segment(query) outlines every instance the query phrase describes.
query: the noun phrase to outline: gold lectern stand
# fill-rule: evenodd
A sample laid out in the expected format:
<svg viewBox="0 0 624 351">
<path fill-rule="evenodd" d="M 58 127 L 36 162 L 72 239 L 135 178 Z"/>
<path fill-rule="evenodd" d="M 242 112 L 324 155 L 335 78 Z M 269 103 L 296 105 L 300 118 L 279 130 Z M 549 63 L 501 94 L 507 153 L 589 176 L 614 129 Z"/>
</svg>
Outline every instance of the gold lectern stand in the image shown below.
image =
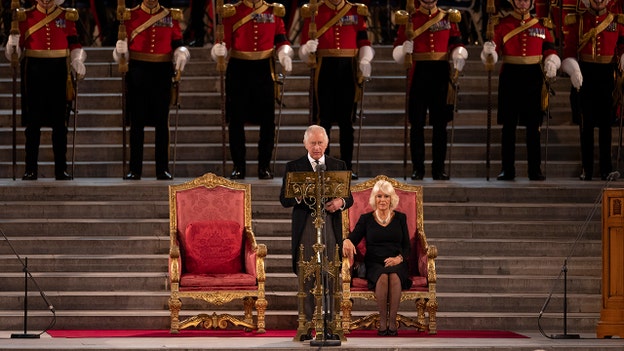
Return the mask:
<svg viewBox="0 0 624 351">
<path fill-rule="evenodd" d="M 624 258 L 622 254 L 624 250 L 624 189 L 608 189 L 603 191 L 602 218 L 602 308 L 600 314 L 600 320 L 596 329 L 597 337 L 602 338 L 615 336 L 624 337 Z"/>
<path fill-rule="evenodd" d="M 299 198 L 311 209 L 317 236 L 317 240 L 313 247 L 315 253 L 307 262 L 304 258 L 304 248 L 301 244 L 298 262 L 298 326 L 297 333 L 293 340 L 300 341 L 302 336 L 307 334 L 308 330 L 314 328 L 316 332 L 315 340 L 310 341 L 312 346 L 339 346 L 341 341 L 346 341 L 343 331 L 340 315 L 335 308 L 341 304 L 341 285 L 339 281 L 339 276 L 341 269 L 341 262 L 337 244 L 333 261 L 329 261 L 322 238 L 324 205 L 327 200 L 332 198 L 349 196 L 351 171 L 334 171 L 320 172 L 289 172 L 286 177 L 286 198 Z M 307 293 L 304 288 L 305 279 L 315 279 L 315 286 L 312 292 L 315 298 L 315 306 L 314 313 L 311 323 L 306 320 L 304 306 Z M 334 291 L 328 293 L 334 298 L 334 308 L 331 313 L 329 324 L 322 308 L 326 291 L 326 284 L 330 279 L 333 283 Z M 340 340 L 325 340 L 325 328 L 331 329 L 333 335 L 337 335 Z"/>
</svg>

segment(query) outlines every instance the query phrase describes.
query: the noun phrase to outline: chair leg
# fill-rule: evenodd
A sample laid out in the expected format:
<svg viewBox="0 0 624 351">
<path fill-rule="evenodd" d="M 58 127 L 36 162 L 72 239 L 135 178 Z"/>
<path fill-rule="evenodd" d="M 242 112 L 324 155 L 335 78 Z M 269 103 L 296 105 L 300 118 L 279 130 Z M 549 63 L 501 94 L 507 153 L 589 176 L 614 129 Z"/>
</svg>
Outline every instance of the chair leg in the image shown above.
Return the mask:
<svg viewBox="0 0 624 351">
<path fill-rule="evenodd" d="M 170 333 L 178 333 L 180 328 L 179 317 L 179 311 L 181 310 L 182 304 L 181 299 L 177 298 L 170 297 L 168 302 L 170 311 Z"/>
<path fill-rule="evenodd" d="M 429 334 L 436 334 L 437 332 L 437 323 L 436 318 L 438 307 L 438 305 L 437 300 L 428 300 L 426 308 L 429 314 Z"/>
<path fill-rule="evenodd" d="M 257 313 L 257 333 L 264 333 L 266 332 L 265 319 L 265 314 L 267 307 L 268 303 L 266 299 L 264 298 L 258 298 L 255 303 L 255 305 Z"/>
<path fill-rule="evenodd" d="M 341 304 L 342 316 L 342 324 L 343 332 L 344 334 L 348 334 L 350 333 L 350 329 L 352 317 L 351 310 L 352 312 L 353 300 L 351 299 L 343 299 Z"/>
</svg>

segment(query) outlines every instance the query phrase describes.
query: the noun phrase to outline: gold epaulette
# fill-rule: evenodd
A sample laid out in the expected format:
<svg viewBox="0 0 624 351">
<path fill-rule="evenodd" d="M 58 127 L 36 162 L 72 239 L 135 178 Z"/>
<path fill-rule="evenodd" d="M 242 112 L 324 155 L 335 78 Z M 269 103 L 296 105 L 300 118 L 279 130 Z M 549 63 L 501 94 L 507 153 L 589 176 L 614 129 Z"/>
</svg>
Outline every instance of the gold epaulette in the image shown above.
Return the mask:
<svg viewBox="0 0 624 351">
<path fill-rule="evenodd" d="M 130 20 L 131 16 L 131 10 L 127 8 L 126 7 L 123 11 L 123 12 L 121 15 L 124 18 L 120 18 L 120 13 L 118 11 L 116 15 L 118 20 Z"/>
<path fill-rule="evenodd" d="M 77 10 L 74 8 L 64 8 L 65 14 L 65 19 L 71 21 L 75 22 L 76 21 L 79 19 L 79 15 Z"/>
<path fill-rule="evenodd" d="M 407 24 L 410 17 L 410 14 L 405 10 L 399 10 L 395 12 L 394 20 L 393 21 L 395 25 L 405 25 Z"/>
<path fill-rule="evenodd" d="M 300 9 L 300 14 L 302 18 L 310 18 L 312 15 L 312 8 L 309 3 L 305 3 Z"/>
<path fill-rule="evenodd" d="M 277 3 L 273 3 L 269 5 L 272 6 L 273 10 L 273 14 L 278 17 L 284 17 L 286 12 L 285 7 L 283 4 Z"/>
<path fill-rule="evenodd" d="M 369 16 L 368 7 L 364 4 L 360 3 L 356 3 L 353 5 L 357 6 L 357 13 L 358 15 L 367 17 Z"/>
<path fill-rule="evenodd" d="M 624 14 L 617 14 L 616 17 L 616 22 L 619 24 L 623 24 L 624 26 Z"/>
<path fill-rule="evenodd" d="M 26 19 L 26 13 L 25 9 L 20 7 L 20 8 L 15 9 L 16 20 L 20 22 L 25 21 Z"/>
<path fill-rule="evenodd" d="M 461 12 L 455 9 L 450 9 L 446 11 L 449 21 L 453 23 L 457 23 L 461 22 Z"/>
<path fill-rule="evenodd" d="M 232 4 L 224 4 L 223 7 L 221 16 L 223 17 L 221 18 L 228 18 L 234 16 L 236 13 L 236 7 Z"/>
<path fill-rule="evenodd" d="M 171 8 L 170 11 L 171 15 L 173 20 L 179 21 L 183 20 L 183 13 L 180 9 L 176 8 Z"/>
<path fill-rule="evenodd" d="M 542 25 L 547 28 L 549 29 L 553 29 L 554 27 L 553 23 L 551 19 L 547 17 L 543 17 L 545 18 L 541 18 Z"/>
<path fill-rule="evenodd" d="M 567 25 L 571 25 L 577 23 L 578 19 L 578 17 L 576 13 L 570 13 L 566 15 L 564 19 L 564 24 Z"/>
</svg>

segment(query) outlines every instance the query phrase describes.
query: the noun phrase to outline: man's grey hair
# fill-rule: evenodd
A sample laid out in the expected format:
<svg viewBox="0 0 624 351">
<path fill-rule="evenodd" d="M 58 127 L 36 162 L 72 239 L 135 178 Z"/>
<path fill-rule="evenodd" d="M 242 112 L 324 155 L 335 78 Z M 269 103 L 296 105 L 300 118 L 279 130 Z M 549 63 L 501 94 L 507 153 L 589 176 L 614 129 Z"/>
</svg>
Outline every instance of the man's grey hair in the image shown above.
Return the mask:
<svg viewBox="0 0 624 351">
<path fill-rule="evenodd" d="M 310 135 L 314 133 L 321 133 L 327 145 L 329 143 L 329 139 L 328 136 L 324 127 L 317 125 L 310 125 L 306 130 L 304 134 L 303 142 L 305 145 Z"/>
</svg>

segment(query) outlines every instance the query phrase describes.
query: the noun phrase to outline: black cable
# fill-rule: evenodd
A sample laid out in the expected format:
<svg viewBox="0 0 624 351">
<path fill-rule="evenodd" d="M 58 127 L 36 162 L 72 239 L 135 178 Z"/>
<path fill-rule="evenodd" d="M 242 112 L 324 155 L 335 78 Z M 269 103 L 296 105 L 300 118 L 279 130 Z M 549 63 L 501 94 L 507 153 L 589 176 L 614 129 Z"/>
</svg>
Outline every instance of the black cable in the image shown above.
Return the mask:
<svg viewBox="0 0 624 351">
<path fill-rule="evenodd" d="M 547 335 L 544 331 L 541 325 L 541 319 L 551 299 L 557 284 L 562 275 L 566 275 L 567 280 L 567 264 L 573 253 L 578 243 L 584 235 L 587 227 L 593 218 L 601 201 L 603 196 L 603 192 L 611 182 L 616 180 L 620 177 L 620 173 L 618 171 L 614 171 L 608 174 L 605 184 L 601 189 L 594 202 L 590 213 L 588 214 L 575 239 L 569 253 L 564 260 L 564 263 L 558 275 L 554 280 L 553 285 L 543 306 L 538 315 L 538 329 L 543 336 L 552 339 L 556 338 L 552 335 Z M 563 312 L 567 314 L 567 311 Z"/>
</svg>

